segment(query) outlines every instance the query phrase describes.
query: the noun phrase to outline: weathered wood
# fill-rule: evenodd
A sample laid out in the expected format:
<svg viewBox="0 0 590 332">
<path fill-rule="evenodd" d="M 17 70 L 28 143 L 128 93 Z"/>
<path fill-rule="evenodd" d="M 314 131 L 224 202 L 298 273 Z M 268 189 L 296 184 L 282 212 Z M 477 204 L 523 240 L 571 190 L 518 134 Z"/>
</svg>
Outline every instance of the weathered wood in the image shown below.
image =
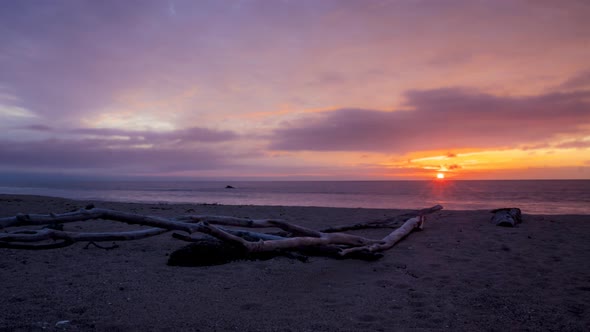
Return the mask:
<svg viewBox="0 0 590 332">
<path fill-rule="evenodd" d="M 332 226 L 319 231 L 327 233 L 336 232 L 341 232 L 345 231 L 354 230 L 374 228 L 395 228 L 399 227 L 398 223 L 402 223 L 407 220 L 417 216 L 423 216 L 428 215 L 434 213 L 443 209 L 442 205 L 435 205 L 435 206 L 428 208 L 423 209 L 386 219 L 359 223 L 348 225 Z"/>
<path fill-rule="evenodd" d="M 360 251 L 366 250 L 370 252 L 375 252 L 384 251 L 392 247 L 401 240 L 408 235 L 413 231 L 417 229 L 422 229 L 425 218 L 424 216 L 418 216 L 420 217 L 415 217 L 408 220 L 400 227 L 385 237 L 378 243 L 372 245 L 364 246 L 360 246 L 342 250 L 342 255 L 345 256 L 352 253 Z"/>
<path fill-rule="evenodd" d="M 51 214 L 47 215 L 33 214 L 20 214 L 14 217 L 0 218 L 0 228 L 29 225 L 39 225 L 74 222 L 96 219 L 101 219 L 117 221 L 133 224 L 138 224 L 171 230 L 178 230 L 185 231 L 189 233 L 197 232 L 201 226 L 188 223 L 160 217 L 143 215 L 119 211 L 97 208 L 93 208 L 88 210 L 82 209 L 77 211 L 60 214 Z"/>
<path fill-rule="evenodd" d="M 222 230 L 231 234 L 242 238 L 248 241 L 278 240 L 284 239 L 285 237 L 270 234 L 241 230 L 229 229 L 221 227 L 217 227 Z M 172 237 L 185 241 L 190 242 L 200 241 L 203 237 L 216 238 L 212 236 L 204 234 L 195 235 L 186 235 L 178 233 L 173 233 Z"/>
<path fill-rule="evenodd" d="M 122 232 L 99 232 L 95 233 L 73 232 L 62 231 L 46 228 L 38 230 L 19 231 L 10 233 L 0 233 L 0 242 L 39 242 L 45 240 L 65 240 L 73 242 L 90 241 L 118 241 L 135 240 L 157 235 L 167 232 L 167 229 L 153 228 L 142 230 Z"/>
<path fill-rule="evenodd" d="M 413 230 L 422 227 L 425 215 L 441 210 L 442 206 L 437 206 L 414 212 L 420 216 L 409 219 L 400 227 L 381 240 L 377 240 L 339 232 L 331 232 L 335 229 L 330 227 L 329 232 L 317 231 L 278 219 L 255 219 L 220 216 L 193 215 L 170 218 L 144 215 L 98 208 L 91 206 L 77 211 L 60 214 L 22 214 L 12 217 L 0 218 L 0 228 L 19 227 L 19 229 L 0 233 L 0 247 L 24 249 L 45 249 L 63 247 L 76 242 L 85 241 L 93 242 L 134 240 L 158 235 L 170 231 L 180 231 L 188 234 L 174 233 L 173 237 L 186 241 L 195 242 L 188 251 L 201 255 L 211 255 L 211 257 L 194 260 L 191 264 L 217 264 L 237 259 L 245 259 L 281 255 L 290 252 L 303 252 L 341 258 L 357 258 L 373 260 L 382 256 L 379 252 L 389 249 Z M 100 219 L 150 226 L 149 229 L 121 232 L 100 232 L 96 233 L 63 231 L 63 223 L 91 220 Z M 286 232 L 284 236 L 227 228 L 228 227 L 267 228 L 278 228 Z M 390 227 L 387 221 L 353 224 L 354 229 L 382 227 Z M 21 229 L 31 225 L 51 225 L 41 229 Z M 205 234 L 210 236 L 194 237 L 195 233 Z M 175 257 L 172 264 L 179 261 Z M 197 249 L 198 245 L 204 248 Z M 60 241 L 51 243 L 47 241 Z"/>
<path fill-rule="evenodd" d="M 268 228 L 275 227 L 275 223 L 279 224 L 285 221 L 280 219 L 257 219 L 241 218 L 228 216 L 194 215 L 188 215 L 179 217 L 173 219 L 180 222 L 196 223 L 203 222 L 207 222 L 212 223 L 217 225 L 228 226 L 244 227 L 251 228 Z"/>
<path fill-rule="evenodd" d="M 491 221 L 498 226 L 513 227 L 517 224 L 522 222 L 522 216 L 520 208 L 502 208 L 500 209 L 495 209 L 490 212 L 495 214 L 492 216 Z"/>
<path fill-rule="evenodd" d="M 183 247 L 179 249 L 180 253 L 173 252 L 174 257 L 170 263 L 169 259 L 169 265 L 188 266 L 196 266 L 207 265 L 208 258 L 194 257 L 196 255 L 200 255 L 201 251 L 194 247 L 202 245 L 207 246 L 206 250 L 217 250 L 212 243 L 223 242 L 211 236 L 203 234 L 196 236 L 190 236 L 173 232 L 172 237 L 185 241 L 197 244 L 187 247 Z M 366 251 L 360 251 L 349 255 L 345 257 L 339 254 L 342 248 L 336 245 L 326 245 L 324 246 L 319 246 L 296 248 L 291 251 L 274 251 L 275 256 L 285 256 L 297 259 L 301 261 L 305 261 L 307 256 L 318 256 L 329 257 L 339 259 L 358 259 L 368 261 L 374 261 L 384 256 L 380 253 L 374 253 Z M 283 238 L 278 236 L 268 234 L 226 229 L 226 231 L 244 238 L 249 241 L 266 240 L 277 240 Z M 231 259 L 219 258 L 213 259 L 219 264 L 233 260 L 246 259 L 259 259 L 258 256 L 244 256 L 244 250 L 241 249 L 236 252 L 230 251 Z"/>
</svg>

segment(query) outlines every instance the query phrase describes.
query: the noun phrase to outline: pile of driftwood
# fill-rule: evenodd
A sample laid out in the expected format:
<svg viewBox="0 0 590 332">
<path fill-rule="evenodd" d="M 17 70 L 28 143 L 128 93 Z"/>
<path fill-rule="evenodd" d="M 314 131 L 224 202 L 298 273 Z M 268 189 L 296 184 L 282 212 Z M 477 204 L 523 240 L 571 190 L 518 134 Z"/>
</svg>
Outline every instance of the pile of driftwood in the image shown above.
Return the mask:
<svg viewBox="0 0 590 332">
<path fill-rule="evenodd" d="M 168 261 L 169 265 L 215 265 L 238 259 L 254 259 L 285 255 L 302 259 L 307 255 L 320 255 L 341 258 L 356 258 L 372 260 L 382 257 L 382 252 L 390 248 L 413 231 L 422 229 L 426 215 L 443 209 L 439 204 L 430 208 L 388 219 L 327 228 L 318 231 L 292 224 L 283 220 L 267 219 L 253 219 L 222 216 L 191 215 L 169 218 L 137 214 L 99 208 L 92 206 L 77 211 L 60 214 L 21 214 L 11 217 L 0 218 L 0 229 L 6 229 L 0 236 L 0 248 L 29 249 L 48 249 L 65 247 L 77 242 L 123 241 L 140 239 L 158 235 L 171 231 L 176 231 L 171 235 L 177 239 L 192 242 L 192 244 L 173 253 Z M 152 228 L 131 231 L 95 233 L 64 231 L 64 223 L 95 220 L 95 219 L 108 220 L 148 226 Z M 347 233 L 344 231 L 372 228 L 395 228 L 393 231 L 382 239 L 371 239 Z M 280 233 L 265 233 L 246 230 L 253 228 L 280 228 Z M 36 225 L 45 227 L 39 229 L 25 228 Z M 397 228 L 399 222 L 404 223 Z"/>
</svg>

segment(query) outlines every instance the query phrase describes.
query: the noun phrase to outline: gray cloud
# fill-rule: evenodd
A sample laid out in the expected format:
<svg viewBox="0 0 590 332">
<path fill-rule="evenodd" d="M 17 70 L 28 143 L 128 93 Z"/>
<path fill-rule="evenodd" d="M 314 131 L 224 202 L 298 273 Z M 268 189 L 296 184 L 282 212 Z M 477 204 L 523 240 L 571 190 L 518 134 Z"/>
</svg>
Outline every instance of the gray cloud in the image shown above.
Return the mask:
<svg viewBox="0 0 590 332">
<path fill-rule="evenodd" d="M 40 124 L 34 124 L 27 126 L 18 129 L 32 130 L 34 131 L 47 132 L 55 130 L 51 127 L 46 125 Z"/>
<path fill-rule="evenodd" d="M 590 141 L 585 141 L 578 140 L 574 141 L 566 142 L 553 146 L 556 148 L 575 148 L 580 149 L 589 148 L 590 146 Z"/>
<path fill-rule="evenodd" d="M 69 133 L 103 136 L 124 136 L 136 139 L 141 137 L 142 141 L 155 143 L 165 141 L 196 142 L 202 142 L 207 143 L 228 141 L 238 138 L 237 134 L 231 131 L 216 130 L 205 128 L 194 127 L 185 129 L 164 132 L 146 131 L 137 131 L 108 128 L 78 128 L 70 130 Z"/>
<path fill-rule="evenodd" d="M 572 89 L 585 88 L 590 87 L 590 70 L 588 70 L 578 74 L 573 77 L 570 78 L 564 82 L 559 86 L 559 88 L 568 89 Z"/>
<path fill-rule="evenodd" d="M 131 142 L 141 141 L 145 143 L 159 143 L 173 141 L 178 143 L 185 142 L 193 142 L 210 143 L 230 141 L 239 138 L 239 135 L 232 131 L 222 130 L 218 130 L 196 127 L 171 131 L 160 132 L 145 130 L 129 130 L 113 128 L 88 128 L 56 129 L 49 126 L 38 124 L 34 124 L 21 128 L 22 129 L 43 132 L 52 132 L 58 134 L 91 135 L 106 138 L 115 136 L 124 137 L 128 137 Z"/>
<path fill-rule="evenodd" d="M 17 104 L 39 114 L 50 115 L 63 115 L 103 107 L 110 103 L 114 92 L 143 77 L 141 69 L 145 64 L 141 62 L 121 61 L 126 56 L 131 56 L 134 48 L 145 41 L 138 31 L 130 27 L 146 23 L 144 14 L 155 10 L 153 2 L 119 1 L 115 2 L 59 1 L 31 3 L 27 1 L 5 3 L 0 14 L 0 37 L 3 42 L 3 57 L 0 63 L 0 69 L 3 73 L 0 82 L 9 93 L 18 97 Z"/>
<path fill-rule="evenodd" d="M 2 43 L 0 87 L 13 99 L 1 101 L 8 105 L 22 107 L 40 116 L 54 120 L 92 116 L 117 103 L 121 92 L 137 89 L 147 92 L 154 99 L 169 96 L 194 85 L 201 85 L 212 91 L 223 91 L 227 85 L 227 73 L 238 73 L 246 63 L 250 72 L 261 72 L 273 66 L 272 61 L 263 61 L 259 68 L 253 71 L 251 61 L 235 55 L 253 50 L 269 54 L 289 45 L 290 38 L 284 38 L 286 33 L 278 34 L 278 30 L 301 29 L 302 19 L 313 18 L 317 10 L 331 8 L 336 4 L 323 4 L 314 2 L 293 4 L 262 1 L 245 4 L 240 1 L 178 1 L 174 3 L 176 15 L 170 15 L 170 2 L 153 0 L 99 1 L 21 1 L 3 2 L 0 14 L 0 39 Z M 284 69 L 283 62 L 274 65 Z"/>
<path fill-rule="evenodd" d="M 45 125 L 38 124 L 20 128 L 27 130 L 62 136 L 66 135 L 67 139 L 52 139 L 32 141 L 0 141 L 1 170 L 30 170 L 41 169 L 46 171 L 65 170 L 81 170 L 86 172 L 101 171 L 108 173 L 129 174 L 152 172 L 165 172 L 221 169 L 238 165 L 234 160 L 244 156 L 230 153 L 226 150 L 218 151 L 210 144 L 227 142 L 237 139 L 238 135 L 231 131 L 223 131 L 197 127 L 167 132 L 137 131 L 109 128 L 89 128 L 57 129 Z M 190 143 L 204 143 L 195 145 Z"/>
<path fill-rule="evenodd" d="M 583 125 L 590 125 L 590 91 L 577 91 L 565 93 L 550 93 L 536 96 L 522 97 L 502 97 L 464 89 L 449 88 L 423 91 L 411 91 L 407 93 L 407 109 L 390 112 L 362 109 L 343 109 L 315 114 L 300 120 L 285 124 L 273 133 L 271 148 L 281 150 L 342 151 L 376 151 L 398 153 L 418 150 L 468 148 L 513 147 L 517 145 L 546 139 L 560 133 L 574 134 L 584 132 Z"/>
<path fill-rule="evenodd" d="M 229 154 L 206 148 L 135 148 L 127 146 L 111 147 L 107 141 L 99 140 L 65 141 L 59 140 L 48 140 L 35 142 L 0 142 L 0 156 L 2 156 L 2 169 L 7 170 L 16 170 L 38 169 L 49 170 L 82 169 L 88 171 L 98 170 L 115 171 L 120 174 L 128 173 L 161 172 L 198 170 L 225 168 L 234 165 Z"/>
</svg>

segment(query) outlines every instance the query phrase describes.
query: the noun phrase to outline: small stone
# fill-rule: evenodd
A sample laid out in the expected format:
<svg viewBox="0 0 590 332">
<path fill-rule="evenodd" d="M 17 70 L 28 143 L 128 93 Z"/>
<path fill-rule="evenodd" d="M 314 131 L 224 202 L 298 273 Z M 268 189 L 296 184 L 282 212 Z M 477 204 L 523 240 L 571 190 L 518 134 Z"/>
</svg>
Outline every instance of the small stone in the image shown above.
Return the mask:
<svg viewBox="0 0 590 332">
<path fill-rule="evenodd" d="M 42 329 L 43 330 L 49 329 L 51 325 L 47 322 L 43 322 L 41 321 L 33 324 L 34 327 L 37 327 Z"/>
<path fill-rule="evenodd" d="M 58 321 L 55 325 L 56 328 L 64 329 L 69 327 L 70 325 L 70 321 L 68 320 L 61 320 L 63 321 Z"/>
</svg>

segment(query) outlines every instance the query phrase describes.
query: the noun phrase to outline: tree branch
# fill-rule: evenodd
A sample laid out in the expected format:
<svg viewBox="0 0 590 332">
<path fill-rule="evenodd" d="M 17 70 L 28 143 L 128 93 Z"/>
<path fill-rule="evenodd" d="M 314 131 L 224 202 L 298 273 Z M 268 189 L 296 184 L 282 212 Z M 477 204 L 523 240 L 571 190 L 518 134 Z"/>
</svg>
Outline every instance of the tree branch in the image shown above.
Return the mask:
<svg viewBox="0 0 590 332">
<path fill-rule="evenodd" d="M 371 252 L 375 252 L 384 251 L 394 246 L 394 245 L 413 231 L 417 229 L 422 229 L 425 218 L 424 216 L 419 216 L 410 219 L 406 221 L 403 225 L 385 237 L 378 243 L 372 245 L 364 246 L 360 246 L 342 250 L 341 253 L 344 256 L 356 252 L 365 250 Z"/>
<path fill-rule="evenodd" d="M 120 241 L 140 239 L 158 235 L 172 230 L 185 232 L 189 235 L 174 233 L 173 237 L 187 241 L 199 241 L 190 235 L 197 232 L 210 235 L 226 243 L 235 245 L 251 253 L 270 252 L 280 250 L 309 250 L 328 253 L 338 253 L 341 257 L 362 256 L 374 259 L 379 256 L 375 253 L 389 249 L 415 229 L 421 229 L 426 215 L 441 210 L 443 206 L 437 205 L 430 208 L 421 210 L 391 219 L 328 228 L 323 231 L 318 231 L 295 225 L 279 219 L 255 219 L 220 216 L 193 215 L 171 218 L 143 215 L 99 208 L 91 208 L 60 214 L 22 214 L 12 217 L 0 218 L 0 228 L 64 223 L 100 219 L 150 226 L 153 228 L 133 231 L 117 232 L 99 232 L 95 233 L 63 231 L 49 228 L 16 230 L 10 232 L 0 233 L 0 247 L 23 249 L 45 249 L 63 247 L 79 241 L 97 242 L 102 241 Z M 366 228 L 391 227 L 392 220 L 398 221 L 409 215 L 415 216 L 407 219 L 403 225 L 380 240 L 372 239 L 334 231 Z M 226 228 L 223 226 L 255 228 L 279 228 L 290 233 L 294 237 L 286 237 L 237 229 Z M 57 243 L 34 245 L 28 243 L 47 241 L 47 240 L 62 241 Z"/>
<path fill-rule="evenodd" d="M 363 229 L 372 228 L 398 228 L 397 223 L 402 222 L 417 216 L 425 216 L 434 213 L 443 209 L 442 205 L 435 205 L 435 206 L 400 215 L 392 218 L 388 218 L 383 220 L 379 220 L 349 225 L 343 225 L 330 227 L 320 230 L 322 232 L 329 233 Z"/>
<path fill-rule="evenodd" d="M 37 242 L 45 240 L 65 240 L 74 242 L 87 241 L 116 241 L 135 240 L 157 235 L 167 232 L 169 231 L 167 229 L 153 228 L 142 230 L 122 232 L 104 232 L 96 233 L 70 232 L 44 228 L 45 229 L 35 230 L 20 231 L 9 233 L 0 233 L 0 242 Z"/>
</svg>

